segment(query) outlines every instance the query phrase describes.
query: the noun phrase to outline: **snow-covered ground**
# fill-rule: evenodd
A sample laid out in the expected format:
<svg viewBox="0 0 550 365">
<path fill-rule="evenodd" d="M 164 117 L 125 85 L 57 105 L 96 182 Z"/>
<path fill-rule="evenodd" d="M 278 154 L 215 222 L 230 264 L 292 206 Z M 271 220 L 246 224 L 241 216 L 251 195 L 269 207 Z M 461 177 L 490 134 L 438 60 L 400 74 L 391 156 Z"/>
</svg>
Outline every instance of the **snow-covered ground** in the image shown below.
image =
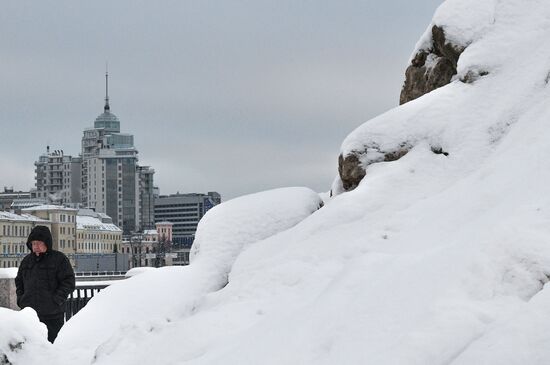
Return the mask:
<svg viewBox="0 0 550 365">
<path fill-rule="evenodd" d="M 550 363 L 550 290 L 545 285 L 550 275 L 550 90 L 550 2 L 537 0 L 448 0 L 437 10 L 433 23 L 443 27 L 448 38 L 467 47 L 460 58 L 455 82 L 373 119 L 352 132 L 342 145 L 343 153 L 373 145 L 389 149 L 406 141 L 413 148 L 398 161 L 371 164 L 363 181 L 355 190 L 329 198 L 323 193 L 324 207 L 318 194 L 304 188 L 290 188 L 249 195 L 224 203 L 210 211 L 200 223 L 191 265 L 148 271 L 105 289 L 63 328 L 53 347 L 38 339 L 37 319 L 29 313 L 0 311 L 0 323 L 10 323 L 1 338 L 0 350 L 5 352 L 9 335 L 27 331 L 30 335 L 11 363 L 22 364 L 34 354 L 43 362 L 74 364 L 132 364 L 136 363 L 191 364 L 544 364 Z M 470 70 L 487 70 L 488 74 L 469 84 L 458 80 Z M 433 154 L 431 146 L 441 146 L 449 155 Z M 416 47 L 424 47 L 430 36 L 427 31 Z"/>
</svg>

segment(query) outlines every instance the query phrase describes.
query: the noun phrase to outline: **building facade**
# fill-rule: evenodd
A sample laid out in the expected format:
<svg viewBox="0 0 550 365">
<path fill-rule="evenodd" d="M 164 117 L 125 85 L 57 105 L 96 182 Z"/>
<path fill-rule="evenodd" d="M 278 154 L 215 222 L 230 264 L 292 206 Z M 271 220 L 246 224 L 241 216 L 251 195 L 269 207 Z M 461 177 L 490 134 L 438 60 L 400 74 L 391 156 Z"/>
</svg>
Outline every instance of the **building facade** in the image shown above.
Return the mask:
<svg viewBox="0 0 550 365">
<path fill-rule="evenodd" d="M 45 205 L 22 209 L 22 213 L 32 215 L 46 221 L 50 221 L 50 228 L 52 235 L 53 245 L 53 249 L 60 251 L 68 255 L 74 254 L 76 250 L 76 223 L 77 209 L 54 205 Z"/>
<path fill-rule="evenodd" d="M 51 204 L 58 204 L 81 203 L 81 188 L 80 184 L 81 178 L 81 161 L 80 157 L 74 157 L 64 154 L 63 150 L 56 150 L 50 153 L 50 147 L 47 145 L 47 152 L 39 157 L 38 161 L 35 162 L 35 180 L 36 190 L 35 194 L 36 198 L 42 199 Z"/>
<path fill-rule="evenodd" d="M 207 211 L 221 202 L 221 195 L 215 192 L 210 192 L 206 194 L 199 194 L 195 193 L 189 194 L 183 194 L 161 195 L 155 201 L 155 222 L 169 222 L 173 224 L 172 229 L 172 242 L 177 245 L 187 246 L 188 247 L 192 245 L 197 227 L 198 223 Z"/>
<path fill-rule="evenodd" d="M 120 252 L 122 243 L 122 229 L 111 223 L 104 223 L 98 218 L 90 216 L 77 215 L 76 220 L 77 224 L 76 247 L 75 253 L 80 254 L 108 254 Z"/>
<path fill-rule="evenodd" d="M 26 245 L 28 236 L 33 227 L 37 225 L 44 225 L 51 229 L 51 222 L 28 214 L 24 214 L 20 215 L 8 212 L 0 211 L 0 268 L 14 267 L 18 267 L 21 261 L 30 251 Z"/>
<path fill-rule="evenodd" d="M 156 229 L 158 236 L 158 240 L 162 242 L 166 242 L 171 243 L 173 242 L 173 223 L 166 221 L 162 221 L 164 222 L 160 222 L 156 223 Z"/>
<path fill-rule="evenodd" d="M 154 209 L 154 185 L 153 178 L 155 170 L 148 166 L 138 166 L 139 182 L 139 194 L 140 206 L 139 210 L 140 220 L 140 230 L 149 230 L 155 228 Z"/>
<path fill-rule="evenodd" d="M 129 255 L 129 267 L 148 266 L 158 266 L 173 265 L 178 255 L 173 253 L 172 240 L 172 223 L 168 222 L 161 222 L 156 224 L 156 229 L 145 230 L 141 233 L 135 234 L 122 243 L 122 253 Z"/>
<path fill-rule="evenodd" d="M 154 246 L 158 243 L 157 238 L 158 237 L 155 230 L 146 230 L 143 232 L 134 234 L 122 242 L 122 254 L 128 254 L 128 265 L 130 268 L 139 267 L 154 267 L 156 255 L 154 253 Z"/>
</svg>

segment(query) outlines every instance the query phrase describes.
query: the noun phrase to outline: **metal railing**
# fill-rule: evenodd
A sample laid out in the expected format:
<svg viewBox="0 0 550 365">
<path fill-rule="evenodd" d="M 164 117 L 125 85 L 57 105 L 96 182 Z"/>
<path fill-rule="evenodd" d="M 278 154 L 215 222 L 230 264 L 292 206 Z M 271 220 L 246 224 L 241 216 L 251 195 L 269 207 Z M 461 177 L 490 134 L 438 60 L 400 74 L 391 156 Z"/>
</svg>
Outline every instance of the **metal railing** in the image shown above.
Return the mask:
<svg viewBox="0 0 550 365">
<path fill-rule="evenodd" d="M 92 277 L 111 276 L 119 276 L 123 277 L 126 273 L 126 271 L 87 271 L 85 272 L 75 272 L 75 275 L 77 278 L 82 277 Z"/>
<path fill-rule="evenodd" d="M 88 285 L 78 285 L 78 283 L 76 288 L 69 296 L 65 304 L 65 321 L 67 321 L 85 306 L 89 301 L 92 297 L 100 291 L 108 286 L 108 284 Z"/>
</svg>

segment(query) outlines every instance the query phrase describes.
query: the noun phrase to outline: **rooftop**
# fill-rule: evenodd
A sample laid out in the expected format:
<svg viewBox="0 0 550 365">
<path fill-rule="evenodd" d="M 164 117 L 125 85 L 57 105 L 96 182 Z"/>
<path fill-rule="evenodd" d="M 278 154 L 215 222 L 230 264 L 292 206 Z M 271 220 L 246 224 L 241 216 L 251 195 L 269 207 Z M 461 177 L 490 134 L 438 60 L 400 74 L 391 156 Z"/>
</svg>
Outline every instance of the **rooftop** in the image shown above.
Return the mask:
<svg viewBox="0 0 550 365">
<path fill-rule="evenodd" d="M 86 229 L 91 230 L 107 231 L 116 232 L 123 232 L 120 228 L 114 224 L 110 223 L 102 223 L 100 219 L 94 217 L 86 216 L 80 216 L 80 215 L 76 217 L 77 229 L 84 230 Z"/>
<path fill-rule="evenodd" d="M 27 212 L 34 211 L 47 211 L 51 210 L 64 211 L 69 211 L 76 212 L 79 210 L 78 209 L 63 207 L 65 206 L 55 205 L 40 205 L 38 206 L 34 206 L 29 208 L 25 208 L 21 210 L 24 211 L 29 211 Z"/>
<path fill-rule="evenodd" d="M 9 212 L 4 211 L 0 211 L 0 220 L 16 221 L 23 222 L 50 222 L 48 221 L 29 214 L 17 214 Z"/>
</svg>

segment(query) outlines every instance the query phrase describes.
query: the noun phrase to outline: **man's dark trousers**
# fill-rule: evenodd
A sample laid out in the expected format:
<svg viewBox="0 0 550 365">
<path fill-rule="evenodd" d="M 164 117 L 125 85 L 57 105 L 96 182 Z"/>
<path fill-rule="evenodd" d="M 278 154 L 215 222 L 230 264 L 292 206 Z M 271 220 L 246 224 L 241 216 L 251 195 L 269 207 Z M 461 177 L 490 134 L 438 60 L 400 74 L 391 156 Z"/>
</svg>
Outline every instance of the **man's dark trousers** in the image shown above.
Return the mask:
<svg viewBox="0 0 550 365">
<path fill-rule="evenodd" d="M 53 343 L 57 336 L 64 323 L 64 316 L 60 316 L 62 317 L 46 318 L 39 318 L 40 322 L 44 323 L 47 326 L 48 330 L 48 341 L 52 343 Z"/>
</svg>

